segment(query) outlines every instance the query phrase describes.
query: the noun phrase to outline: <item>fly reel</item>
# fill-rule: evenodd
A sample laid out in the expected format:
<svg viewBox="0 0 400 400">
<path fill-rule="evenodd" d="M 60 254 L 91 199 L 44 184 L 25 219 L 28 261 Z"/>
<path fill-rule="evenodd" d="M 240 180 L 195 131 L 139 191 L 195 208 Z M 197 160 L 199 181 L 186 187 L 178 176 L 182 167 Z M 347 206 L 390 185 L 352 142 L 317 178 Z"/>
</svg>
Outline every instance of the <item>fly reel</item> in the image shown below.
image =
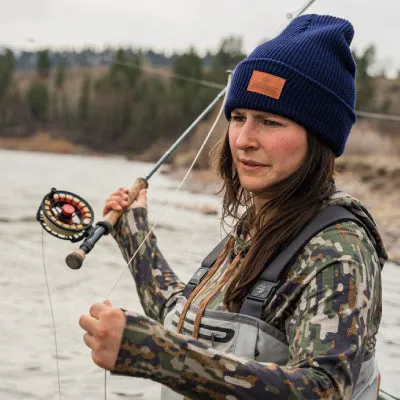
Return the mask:
<svg viewBox="0 0 400 400">
<path fill-rule="evenodd" d="M 67 191 L 53 189 L 44 197 L 37 212 L 36 219 L 48 233 L 58 238 L 75 242 L 82 240 L 88 233 L 93 224 L 94 218 L 93 210 L 86 200 L 75 194 Z"/>
</svg>

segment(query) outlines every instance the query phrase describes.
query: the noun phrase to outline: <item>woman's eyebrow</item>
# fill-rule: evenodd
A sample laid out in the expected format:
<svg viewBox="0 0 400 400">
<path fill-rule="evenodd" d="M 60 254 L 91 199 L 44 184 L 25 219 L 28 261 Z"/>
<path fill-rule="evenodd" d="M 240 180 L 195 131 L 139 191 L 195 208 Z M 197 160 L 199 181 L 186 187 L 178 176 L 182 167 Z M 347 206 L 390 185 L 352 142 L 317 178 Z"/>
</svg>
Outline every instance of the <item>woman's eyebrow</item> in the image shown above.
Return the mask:
<svg viewBox="0 0 400 400">
<path fill-rule="evenodd" d="M 276 119 L 280 119 L 283 118 L 277 115 L 265 112 L 252 112 L 250 113 L 253 117 L 254 118 L 259 119 L 272 118 Z M 236 115 L 245 116 L 247 113 L 245 111 L 241 111 L 240 109 L 233 109 L 231 113 L 232 115 Z"/>
<path fill-rule="evenodd" d="M 273 114 L 262 112 L 264 113 L 253 113 L 253 117 L 259 119 L 272 118 L 277 119 L 282 118 L 278 116 Z"/>
</svg>

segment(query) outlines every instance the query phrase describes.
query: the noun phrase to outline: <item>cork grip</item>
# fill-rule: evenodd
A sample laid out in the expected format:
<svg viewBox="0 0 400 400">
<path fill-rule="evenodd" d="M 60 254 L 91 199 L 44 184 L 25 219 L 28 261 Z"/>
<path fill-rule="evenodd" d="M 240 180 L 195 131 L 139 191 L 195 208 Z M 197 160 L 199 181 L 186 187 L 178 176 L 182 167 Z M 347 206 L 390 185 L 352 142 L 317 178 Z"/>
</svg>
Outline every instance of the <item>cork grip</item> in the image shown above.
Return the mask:
<svg viewBox="0 0 400 400">
<path fill-rule="evenodd" d="M 148 184 L 146 180 L 142 178 L 137 178 L 136 180 L 129 190 L 128 205 L 129 206 L 133 203 L 136 198 L 140 190 L 148 187 Z M 116 211 L 112 210 L 104 217 L 104 221 L 105 221 L 111 224 L 111 226 L 114 226 L 120 217 L 122 215 L 123 211 Z"/>
<path fill-rule="evenodd" d="M 67 265 L 72 269 L 79 269 L 82 265 L 85 258 L 86 254 L 82 249 L 78 249 L 73 252 L 67 255 L 67 256 L 65 260 Z"/>
<path fill-rule="evenodd" d="M 110 232 L 112 228 L 117 222 L 121 215 L 122 215 L 123 211 L 115 211 L 113 210 L 106 214 L 103 221 L 99 222 L 98 224 L 103 230 L 98 234 L 94 233 L 93 237 L 88 237 L 80 247 L 80 248 L 69 254 L 66 258 L 66 263 L 70 268 L 75 269 L 79 269 L 82 265 L 87 253 L 88 253 L 97 241 L 102 235 Z M 148 187 L 148 184 L 146 180 L 142 178 L 138 178 L 134 183 L 129 190 L 128 205 L 129 207 L 137 197 L 140 190 Z"/>
</svg>

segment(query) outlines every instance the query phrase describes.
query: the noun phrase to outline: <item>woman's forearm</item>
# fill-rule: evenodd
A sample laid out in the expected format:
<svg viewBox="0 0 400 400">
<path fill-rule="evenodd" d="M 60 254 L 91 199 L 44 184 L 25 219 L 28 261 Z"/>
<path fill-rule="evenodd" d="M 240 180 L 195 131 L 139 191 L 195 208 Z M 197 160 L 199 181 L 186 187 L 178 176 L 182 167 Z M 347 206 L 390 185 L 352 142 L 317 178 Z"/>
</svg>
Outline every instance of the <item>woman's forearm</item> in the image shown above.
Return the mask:
<svg viewBox="0 0 400 400">
<path fill-rule="evenodd" d="M 318 360 L 321 364 L 319 368 L 309 364 L 296 367 L 283 367 L 273 363 L 261 363 L 218 351 L 200 342 L 166 330 L 158 323 L 138 314 L 127 313 L 127 321 L 116 364 L 112 372 L 117 374 L 148 378 L 163 384 L 191 399 L 236 399 L 257 400 L 262 398 L 274 400 L 291 399 L 346 399 L 327 370 L 323 369 L 323 359 Z M 339 355 L 333 363 L 331 355 L 329 362 L 336 366 L 340 361 Z"/>
<path fill-rule="evenodd" d="M 129 268 L 135 281 L 139 297 L 144 310 L 149 317 L 161 322 L 163 321 L 165 316 L 174 305 L 178 296 L 182 293 L 185 285 L 174 273 L 163 256 L 158 247 L 155 235 L 152 233 L 148 235 L 149 231 L 146 208 L 136 208 L 135 209 L 126 211 L 119 220 L 112 233 L 120 248 L 126 262 L 130 261 Z"/>
</svg>

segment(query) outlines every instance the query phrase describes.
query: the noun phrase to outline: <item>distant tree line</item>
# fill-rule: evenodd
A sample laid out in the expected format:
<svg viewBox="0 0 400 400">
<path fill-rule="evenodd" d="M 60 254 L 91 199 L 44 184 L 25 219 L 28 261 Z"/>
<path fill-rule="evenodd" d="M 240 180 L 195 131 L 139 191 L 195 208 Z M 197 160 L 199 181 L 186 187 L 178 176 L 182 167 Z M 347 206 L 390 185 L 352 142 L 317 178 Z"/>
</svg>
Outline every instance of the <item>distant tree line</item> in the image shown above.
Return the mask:
<svg viewBox="0 0 400 400">
<path fill-rule="evenodd" d="M 115 51 L 113 61 L 99 73 L 99 68 L 71 68 L 67 59 L 62 57 L 54 58 L 48 50 L 39 51 L 36 55 L 36 64 L 34 73 L 15 71 L 15 58 L 10 49 L 0 57 L 0 99 L 1 103 L 0 128 L 0 136 L 27 136 L 39 130 L 47 130 L 96 150 L 140 152 L 160 137 L 167 140 L 174 137 L 188 125 L 219 91 L 214 88 L 204 87 L 194 83 L 147 73 L 142 68 L 151 65 L 143 53 L 120 49 Z M 211 56 L 207 55 L 207 62 L 192 48 L 186 52 L 172 57 L 172 62 L 165 72 L 180 76 L 226 83 L 226 70 L 235 66 L 245 55 L 242 50 L 242 39 L 234 37 L 230 37 L 223 40 L 217 52 Z M 158 61 L 166 60 L 160 54 Z M 154 53 L 150 53 L 152 58 L 157 58 Z"/>
<path fill-rule="evenodd" d="M 92 67 L 109 66 L 113 62 L 116 52 L 116 48 L 106 48 L 103 50 L 97 50 L 93 48 L 85 48 L 81 50 L 57 50 L 49 51 L 49 60 L 52 65 L 56 65 L 58 59 L 63 59 L 69 68 L 80 67 Z M 138 55 L 152 65 L 160 67 L 171 67 L 179 54 L 175 53 L 168 55 L 162 52 L 156 52 L 151 50 L 124 48 L 124 53 L 129 57 L 133 55 Z M 38 52 L 36 51 L 28 51 L 24 50 L 15 54 L 15 71 L 27 71 L 36 69 Z M 213 55 L 210 51 L 201 59 L 204 67 L 210 67 Z"/>
<path fill-rule="evenodd" d="M 71 59 L 64 54 L 41 50 L 35 54 L 35 68 L 33 72 L 21 72 L 21 60 L 28 59 L 25 53 L 18 56 L 20 67 L 16 70 L 16 57 L 10 49 L 0 54 L 0 136 L 25 137 L 42 129 L 98 151 L 137 153 L 144 150 L 157 140 L 170 141 L 183 131 L 217 94 L 219 89 L 202 86 L 193 82 L 148 73 L 144 67 L 155 66 L 174 76 L 183 76 L 225 84 L 227 69 L 232 69 L 244 56 L 242 38 L 232 36 L 223 39 L 217 51 L 201 58 L 194 47 L 185 52 L 168 57 L 162 54 L 124 49 L 117 49 L 103 66 L 93 51 L 85 50 L 81 55 L 74 53 L 75 59 L 81 60 L 80 68 L 71 65 Z M 380 105 L 375 101 L 376 79 L 370 72 L 375 60 L 375 50 L 372 45 L 361 54 L 353 53 L 357 64 L 357 79 L 358 89 L 357 106 L 369 111 L 388 111 L 391 105 L 384 101 Z"/>
</svg>

